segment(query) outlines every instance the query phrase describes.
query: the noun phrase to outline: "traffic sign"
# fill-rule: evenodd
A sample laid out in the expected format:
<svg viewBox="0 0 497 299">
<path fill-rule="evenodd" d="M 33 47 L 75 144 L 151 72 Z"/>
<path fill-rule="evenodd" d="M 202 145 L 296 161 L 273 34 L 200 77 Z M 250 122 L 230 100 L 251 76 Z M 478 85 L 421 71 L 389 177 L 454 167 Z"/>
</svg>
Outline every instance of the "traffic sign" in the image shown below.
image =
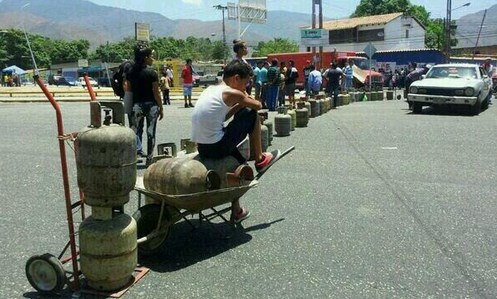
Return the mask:
<svg viewBox="0 0 497 299">
<path fill-rule="evenodd" d="M 369 43 L 365 48 L 364 51 L 368 58 L 372 58 L 372 57 L 377 51 L 377 49 L 371 44 L 373 43 Z"/>
</svg>

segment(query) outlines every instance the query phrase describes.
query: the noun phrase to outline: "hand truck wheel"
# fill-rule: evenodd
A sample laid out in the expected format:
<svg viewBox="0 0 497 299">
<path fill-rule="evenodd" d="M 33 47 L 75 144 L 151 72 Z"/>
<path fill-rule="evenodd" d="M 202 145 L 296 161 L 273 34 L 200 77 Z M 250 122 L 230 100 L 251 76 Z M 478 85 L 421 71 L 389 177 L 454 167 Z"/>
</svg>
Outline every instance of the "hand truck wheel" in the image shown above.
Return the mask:
<svg viewBox="0 0 497 299">
<path fill-rule="evenodd" d="M 45 254 L 32 256 L 26 263 L 25 270 L 27 278 L 32 287 L 36 289 L 39 292 L 45 294 L 55 294 L 62 290 L 66 282 L 65 271 L 61 262 L 54 256 L 48 253 Z"/>
</svg>

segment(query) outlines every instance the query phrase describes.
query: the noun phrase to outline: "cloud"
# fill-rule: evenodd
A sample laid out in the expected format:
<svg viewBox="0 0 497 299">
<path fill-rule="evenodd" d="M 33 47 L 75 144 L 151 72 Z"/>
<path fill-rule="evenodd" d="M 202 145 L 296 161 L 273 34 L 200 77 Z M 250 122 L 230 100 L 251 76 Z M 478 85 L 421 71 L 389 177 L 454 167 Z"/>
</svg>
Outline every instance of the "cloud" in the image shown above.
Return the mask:
<svg viewBox="0 0 497 299">
<path fill-rule="evenodd" d="M 183 3 L 188 4 L 194 5 L 197 6 L 201 6 L 202 2 L 202 0 L 182 0 Z"/>
</svg>

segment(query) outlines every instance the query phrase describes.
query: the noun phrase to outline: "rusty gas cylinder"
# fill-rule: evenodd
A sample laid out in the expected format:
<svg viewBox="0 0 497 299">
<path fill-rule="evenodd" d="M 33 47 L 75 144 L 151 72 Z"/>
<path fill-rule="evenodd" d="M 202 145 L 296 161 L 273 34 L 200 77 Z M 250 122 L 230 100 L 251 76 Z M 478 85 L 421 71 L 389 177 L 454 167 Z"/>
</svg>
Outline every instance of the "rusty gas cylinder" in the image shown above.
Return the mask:
<svg viewBox="0 0 497 299">
<path fill-rule="evenodd" d="M 113 207 L 123 205 L 129 201 L 129 192 L 133 190 L 136 180 L 136 135 L 132 130 L 121 125 L 115 124 L 104 125 L 100 127 L 88 127 L 79 132 L 76 140 L 77 152 L 76 158 L 78 186 L 84 194 L 85 198 L 85 203 L 92 206 Z"/>
<path fill-rule="evenodd" d="M 144 173 L 143 181 L 146 189 L 151 190 L 165 194 L 173 195 L 194 193 L 218 189 L 220 185 L 220 177 L 215 171 L 209 170 L 199 161 L 192 159 L 191 155 L 180 157 L 168 158 L 160 160 L 150 165 Z"/>
<path fill-rule="evenodd" d="M 137 263 L 137 225 L 134 219 L 130 216 L 126 214 L 121 214 L 111 219 L 105 220 L 96 220 L 91 216 L 86 218 L 81 224 L 79 228 L 79 243 L 81 271 L 86 278 L 90 287 L 97 290 L 108 291 L 116 290 L 120 289 L 129 283 Z"/>
</svg>

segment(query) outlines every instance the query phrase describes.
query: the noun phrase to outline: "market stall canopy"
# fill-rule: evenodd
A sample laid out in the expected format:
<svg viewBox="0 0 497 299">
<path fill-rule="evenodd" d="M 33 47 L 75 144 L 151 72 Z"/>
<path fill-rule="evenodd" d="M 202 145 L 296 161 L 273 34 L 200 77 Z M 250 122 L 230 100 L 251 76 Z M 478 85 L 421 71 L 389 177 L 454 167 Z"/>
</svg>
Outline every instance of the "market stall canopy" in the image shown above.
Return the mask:
<svg viewBox="0 0 497 299">
<path fill-rule="evenodd" d="M 15 65 L 14 65 L 7 67 L 3 69 L 2 68 L 2 73 L 11 73 L 15 72 L 16 74 L 21 75 L 26 74 L 26 71 L 22 69 Z"/>
</svg>

